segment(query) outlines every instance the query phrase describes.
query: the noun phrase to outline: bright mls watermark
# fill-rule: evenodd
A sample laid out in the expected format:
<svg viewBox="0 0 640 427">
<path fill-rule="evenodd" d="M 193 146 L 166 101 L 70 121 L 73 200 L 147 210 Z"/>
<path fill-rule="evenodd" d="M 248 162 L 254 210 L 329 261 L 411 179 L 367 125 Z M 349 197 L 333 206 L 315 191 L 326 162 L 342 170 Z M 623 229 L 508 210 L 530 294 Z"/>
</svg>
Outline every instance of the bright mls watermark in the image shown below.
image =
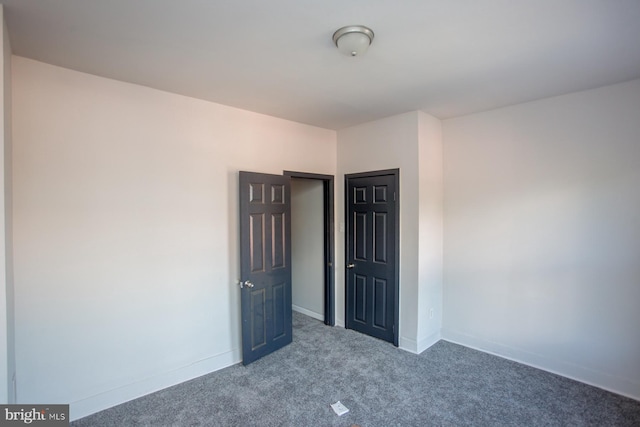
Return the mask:
<svg viewBox="0 0 640 427">
<path fill-rule="evenodd" d="M 69 405 L 56 404 L 54 405 L 21 405 L 0 405 L 0 426 L 22 426 L 26 425 L 40 427 L 69 427 Z"/>
</svg>

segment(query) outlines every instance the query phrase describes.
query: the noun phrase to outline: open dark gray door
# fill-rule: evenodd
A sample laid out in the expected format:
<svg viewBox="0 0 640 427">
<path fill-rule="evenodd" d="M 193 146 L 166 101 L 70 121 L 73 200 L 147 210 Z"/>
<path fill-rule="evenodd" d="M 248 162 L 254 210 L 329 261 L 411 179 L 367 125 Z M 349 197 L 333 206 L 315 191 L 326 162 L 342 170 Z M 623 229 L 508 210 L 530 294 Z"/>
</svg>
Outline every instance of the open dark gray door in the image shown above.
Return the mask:
<svg viewBox="0 0 640 427">
<path fill-rule="evenodd" d="M 290 177 L 255 173 L 240 171 L 239 176 L 241 270 L 241 301 L 243 364 L 248 364 L 292 342 L 291 258 L 290 205 Z"/>
<path fill-rule="evenodd" d="M 398 170 L 383 171 L 346 175 L 346 214 L 347 218 L 346 255 L 346 327 L 398 345 L 397 325 L 398 321 L 398 236 L 399 232 L 398 213 Z"/>
</svg>

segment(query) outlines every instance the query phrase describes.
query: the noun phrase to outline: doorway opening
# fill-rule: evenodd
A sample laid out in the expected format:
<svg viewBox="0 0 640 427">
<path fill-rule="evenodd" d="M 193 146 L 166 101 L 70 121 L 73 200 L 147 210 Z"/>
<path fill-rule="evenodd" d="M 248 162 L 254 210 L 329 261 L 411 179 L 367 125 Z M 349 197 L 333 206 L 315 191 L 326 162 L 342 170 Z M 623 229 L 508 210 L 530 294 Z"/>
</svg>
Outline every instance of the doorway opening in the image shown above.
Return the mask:
<svg viewBox="0 0 640 427">
<path fill-rule="evenodd" d="M 292 306 L 294 310 L 323 321 L 326 325 L 335 326 L 334 282 L 334 176 L 291 171 L 284 171 L 283 175 L 291 177 L 292 208 Z"/>
</svg>

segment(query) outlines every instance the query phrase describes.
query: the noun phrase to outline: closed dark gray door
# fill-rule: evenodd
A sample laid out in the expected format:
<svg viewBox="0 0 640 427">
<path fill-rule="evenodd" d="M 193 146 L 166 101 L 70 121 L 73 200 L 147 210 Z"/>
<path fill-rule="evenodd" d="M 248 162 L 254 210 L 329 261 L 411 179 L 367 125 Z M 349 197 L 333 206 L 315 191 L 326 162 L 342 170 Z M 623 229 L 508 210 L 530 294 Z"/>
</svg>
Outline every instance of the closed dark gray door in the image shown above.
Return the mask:
<svg viewBox="0 0 640 427">
<path fill-rule="evenodd" d="M 241 273 L 241 301 L 243 364 L 248 364 L 292 342 L 291 259 L 290 202 L 290 177 L 246 172 L 239 173 L 240 221 Z"/>
<path fill-rule="evenodd" d="M 397 190 L 398 170 L 346 175 L 347 234 L 346 275 L 346 327 L 398 345 L 397 331 L 398 275 L 397 266 L 398 234 Z"/>
</svg>

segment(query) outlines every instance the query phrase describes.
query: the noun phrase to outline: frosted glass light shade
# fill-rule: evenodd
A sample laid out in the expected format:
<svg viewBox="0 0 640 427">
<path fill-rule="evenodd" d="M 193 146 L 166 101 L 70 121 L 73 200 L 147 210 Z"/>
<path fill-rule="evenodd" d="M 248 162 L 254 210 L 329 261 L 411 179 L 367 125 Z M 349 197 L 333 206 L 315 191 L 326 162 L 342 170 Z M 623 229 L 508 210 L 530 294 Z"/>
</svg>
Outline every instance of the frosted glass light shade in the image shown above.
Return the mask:
<svg viewBox="0 0 640 427">
<path fill-rule="evenodd" d="M 374 36 L 373 31 L 366 27 L 362 26 L 347 26 L 336 31 L 333 36 L 333 39 L 340 52 L 348 56 L 359 56 L 365 53 L 372 41 Z"/>
<path fill-rule="evenodd" d="M 337 44 L 338 49 L 344 54 L 350 56 L 358 56 L 364 54 L 368 48 L 370 44 L 370 39 L 365 34 L 353 32 L 345 34 L 338 39 Z"/>
</svg>

